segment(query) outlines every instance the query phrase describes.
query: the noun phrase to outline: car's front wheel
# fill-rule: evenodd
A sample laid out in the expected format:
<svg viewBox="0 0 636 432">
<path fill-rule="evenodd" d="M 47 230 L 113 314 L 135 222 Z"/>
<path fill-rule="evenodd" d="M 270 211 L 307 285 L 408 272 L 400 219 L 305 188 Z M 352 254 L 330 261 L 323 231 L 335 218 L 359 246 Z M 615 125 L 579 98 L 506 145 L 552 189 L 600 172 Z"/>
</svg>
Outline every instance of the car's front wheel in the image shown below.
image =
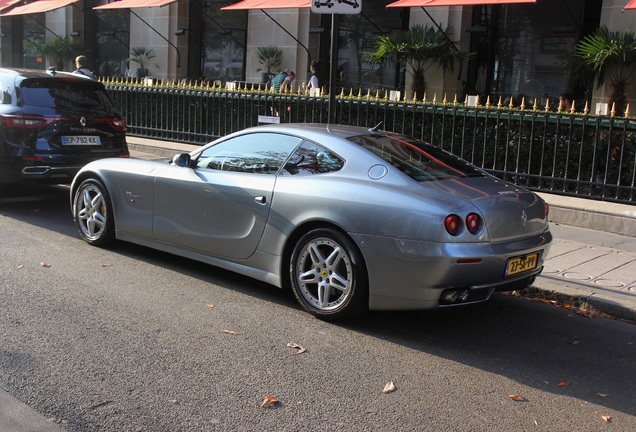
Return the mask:
<svg viewBox="0 0 636 432">
<path fill-rule="evenodd" d="M 368 308 L 368 279 L 366 269 L 361 254 L 349 238 L 334 229 L 323 228 L 313 230 L 305 234 L 297 243 L 291 256 L 290 267 L 291 284 L 295 296 L 304 309 L 319 318 L 327 320 L 338 320 L 350 318 L 363 312 Z"/>
<path fill-rule="evenodd" d="M 73 208 L 75 224 L 83 239 L 91 245 L 100 246 L 105 246 L 113 242 L 115 237 L 114 223 L 111 200 L 107 190 L 103 184 L 96 179 L 88 179 L 81 183 L 74 196 L 73 203 Z"/>
</svg>

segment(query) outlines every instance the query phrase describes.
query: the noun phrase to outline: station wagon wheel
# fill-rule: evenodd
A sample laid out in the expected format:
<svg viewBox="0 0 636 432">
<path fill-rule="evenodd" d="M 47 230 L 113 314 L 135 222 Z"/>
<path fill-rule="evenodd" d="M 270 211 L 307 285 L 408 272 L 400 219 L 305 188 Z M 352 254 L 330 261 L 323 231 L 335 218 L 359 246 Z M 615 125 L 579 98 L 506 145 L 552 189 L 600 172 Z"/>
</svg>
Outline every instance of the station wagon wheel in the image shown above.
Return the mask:
<svg viewBox="0 0 636 432">
<path fill-rule="evenodd" d="M 104 185 L 99 181 L 95 179 L 87 179 L 80 185 L 75 194 L 73 202 L 73 214 L 76 227 L 85 241 L 92 245 L 99 246 L 104 246 L 110 243 L 114 240 L 114 222 L 110 197 Z"/>
<path fill-rule="evenodd" d="M 332 229 L 315 229 L 304 235 L 297 243 L 292 254 L 290 264 L 290 275 L 292 288 L 295 296 L 304 309 L 319 318 L 327 320 L 336 320 L 350 318 L 366 310 L 368 306 L 368 281 L 366 269 L 360 253 L 349 238 L 339 232 Z"/>
</svg>

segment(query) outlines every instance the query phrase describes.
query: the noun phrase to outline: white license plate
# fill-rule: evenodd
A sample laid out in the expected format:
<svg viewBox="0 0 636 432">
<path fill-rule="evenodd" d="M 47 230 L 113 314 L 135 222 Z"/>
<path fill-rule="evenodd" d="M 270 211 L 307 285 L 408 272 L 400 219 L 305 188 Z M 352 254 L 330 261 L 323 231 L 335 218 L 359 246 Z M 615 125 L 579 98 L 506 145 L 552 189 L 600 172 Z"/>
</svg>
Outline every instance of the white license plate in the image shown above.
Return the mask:
<svg viewBox="0 0 636 432">
<path fill-rule="evenodd" d="M 65 145 L 101 145 L 101 141 L 99 136 L 62 136 L 62 143 Z"/>
<path fill-rule="evenodd" d="M 528 255 L 511 258 L 507 261 L 506 275 L 509 276 L 531 270 L 536 268 L 538 264 L 539 253 L 533 253 Z"/>
</svg>

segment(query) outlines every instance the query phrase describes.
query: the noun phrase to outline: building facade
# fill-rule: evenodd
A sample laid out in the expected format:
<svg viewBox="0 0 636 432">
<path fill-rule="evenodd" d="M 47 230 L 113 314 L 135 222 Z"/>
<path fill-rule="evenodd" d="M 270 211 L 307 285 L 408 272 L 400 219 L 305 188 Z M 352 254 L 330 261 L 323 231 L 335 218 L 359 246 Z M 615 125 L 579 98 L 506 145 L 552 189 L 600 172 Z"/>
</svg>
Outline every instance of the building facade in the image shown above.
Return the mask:
<svg viewBox="0 0 636 432">
<path fill-rule="evenodd" d="M 342 15 L 333 21 L 331 14 L 312 14 L 308 0 L 190 0 L 35 0 L 0 0 L 0 62 L 2 66 L 41 68 L 56 66 L 71 70 L 73 53 L 80 51 L 91 59 L 91 66 L 99 76 L 136 77 L 140 68 L 146 74 L 162 80 L 204 79 L 221 84 L 233 81 L 256 83 L 267 81 L 266 71 L 258 58 L 258 47 L 275 46 L 283 53 L 279 68 L 296 71 L 297 84 L 310 78 L 309 66 L 312 60 L 319 60 L 321 85 L 328 87 L 332 35 L 337 35 L 336 91 L 358 92 L 399 90 L 402 96 L 410 97 L 410 73 L 405 64 L 373 64 L 365 54 L 374 50 L 377 37 L 418 24 L 441 29 L 453 29 L 446 35 L 461 50 L 471 56 L 446 74 L 434 67 L 426 71 L 427 99 L 457 98 L 461 101 L 468 95 L 490 96 L 494 104 L 499 98 L 535 101 L 544 106 L 549 101 L 556 102 L 563 92 L 572 93 L 577 101 L 605 102 L 612 92 L 609 86 L 582 85 L 574 81 L 565 61 L 574 51 L 577 42 L 603 25 L 615 31 L 636 29 L 636 10 L 622 10 L 628 0 L 540 0 L 517 3 L 465 6 L 458 0 L 451 6 L 429 7 L 387 7 L 391 0 L 361 0 L 361 14 Z M 627 88 L 628 103 L 636 107 L 636 84 L 630 83 Z M 50 55 L 56 44 L 63 53 L 65 48 L 71 55 Z M 130 54 L 145 53 L 140 59 Z M 338 32 L 331 31 L 335 21 Z"/>
</svg>

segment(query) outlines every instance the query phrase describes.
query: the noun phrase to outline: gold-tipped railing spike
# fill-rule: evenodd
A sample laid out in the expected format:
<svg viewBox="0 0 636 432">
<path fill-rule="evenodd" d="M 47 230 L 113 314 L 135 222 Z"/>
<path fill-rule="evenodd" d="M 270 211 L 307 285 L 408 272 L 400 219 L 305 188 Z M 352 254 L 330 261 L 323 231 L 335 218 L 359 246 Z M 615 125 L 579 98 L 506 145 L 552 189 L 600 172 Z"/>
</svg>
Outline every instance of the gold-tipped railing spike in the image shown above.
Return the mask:
<svg viewBox="0 0 636 432">
<path fill-rule="evenodd" d="M 545 112 L 549 112 L 550 108 L 550 103 L 548 98 L 546 101 L 545 110 Z"/>
<path fill-rule="evenodd" d="M 502 102 L 502 96 L 500 96 L 498 101 L 497 108 L 500 109 L 501 109 L 503 105 Z"/>
<path fill-rule="evenodd" d="M 612 102 L 611 117 L 615 117 L 616 113 L 616 106 L 615 101 L 613 104 Z"/>
<path fill-rule="evenodd" d="M 455 94 L 453 104 L 455 106 L 459 105 L 458 104 L 457 94 Z"/>
<path fill-rule="evenodd" d="M 444 98 L 443 96 L 442 104 L 445 105 L 447 104 L 447 96 L 445 92 L 444 94 Z"/>
<path fill-rule="evenodd" d="M 412 102 L 415 103 L 417 102 L 417 93 L 415 92 L 414 91 L 413 96 Z"/>
<path fill-rule="evenodd" d="M 354 97 L 353 92 L 353 88 L 351 88 L 350 91 L 349 98 L 353 98 Z"/>
<path fill-rule="evenodd" d="M 625 112 L 623 117 L 628 118 L 630 114 L 629 108 L 630 110 L 630 105 L 629 102 L 626 106 Z"/>
<path fill-rule="evenodd" d="M 525 97 L 522 97 L 521 105 L 520 107 L 521 111 L 525 111 Z"/>
<path fill-rule="evenodd" d="M 486 106 L 485 104 L 486 108 L 490 108 L 491 106 L 491 101 L 490 96 L 487 97 Z"/>
<path fill-rule="evenodd" d="M 435 92 L 434 94 L 433 101 L 432 101 L 435 106 L 437 103 L 437 96 Z"/>
<path fill-rule="evenodd" d="M 538 101 L 536 97 L 534 100 L 533 110 L 535 113 L 538 109 Z"/>
<path fill-rule="evenodd" d="M 363 95 L 362 94 L 362 88 L 359 88 L 359 92 L 357 97 L 358 99 L 362 99 Z"/>
<path fill-rule="evenodd" d="M 380 100 L 380 91 L 378 88 L 376 91 L 375 100 Z"/>
<path fill-rule="evenodd" d="M 584 111 L 584 115 L 588 115 L 590 111 L 589 108 L 589 103 L 590 102 L 586 101 Z"/>
<path fill-rule="evenodd" d="M 427 103 L 427 94 L 425 91 L 423 95 L 422 103 L 425 104 Z"/>
<path fill-rule="evenodd" d="M 344 92 L 344 86 L 341 90 L 341 92 L 339 96 L 341 97 L 339 98 L 343 98 L 345 97 Z"/>
<path fill-rule="evenodd" d="M 510 97 L 509 108 L 510 110 L 514 109 L 514 97 L 512 96 Z"/>
<path fill-rule="evenodd" d="M 576 110 L 575 112 L 575 101 L 573 100 L 571 105 L 570 114 L 575 114 Z"/>
</svg>

